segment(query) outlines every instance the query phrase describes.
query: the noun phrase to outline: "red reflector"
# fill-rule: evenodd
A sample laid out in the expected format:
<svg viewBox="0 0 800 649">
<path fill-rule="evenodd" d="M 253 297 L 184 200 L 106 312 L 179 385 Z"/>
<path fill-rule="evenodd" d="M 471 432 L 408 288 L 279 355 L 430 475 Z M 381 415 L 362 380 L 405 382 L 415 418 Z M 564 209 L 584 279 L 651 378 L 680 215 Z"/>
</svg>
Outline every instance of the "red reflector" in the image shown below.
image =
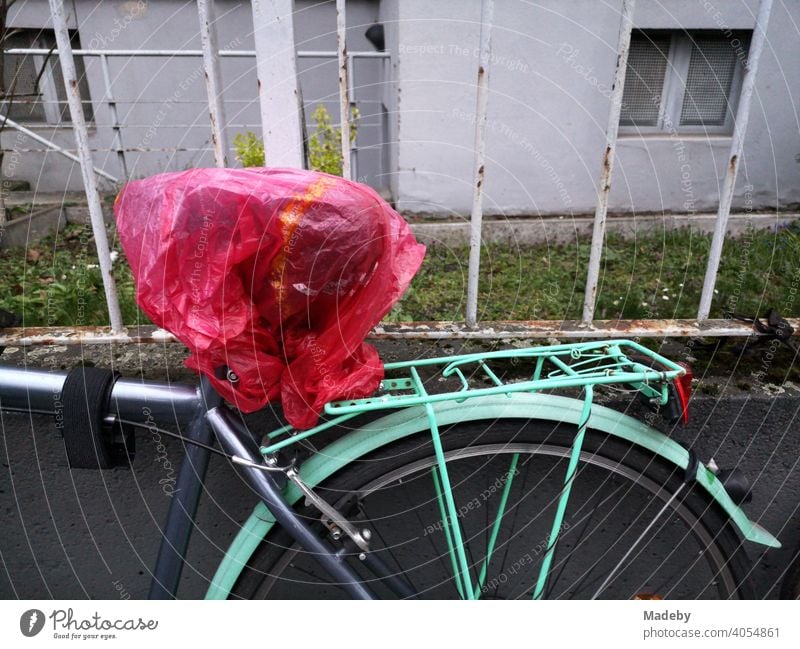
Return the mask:
<svg viewBox="0 0 800 649">
<path fill-rule="evenodd" d="M 684 424 L 688 424 L 689 417 L 688 414 L 688 405 L 691 394 L 691 386 L 693 375 L 691 367 L 685 363 L 677 363 L 687 371 L 683 375 L 676 378 L 674 382 L 676 390 L 681 406 L 681 419 Z"/>
</svg>

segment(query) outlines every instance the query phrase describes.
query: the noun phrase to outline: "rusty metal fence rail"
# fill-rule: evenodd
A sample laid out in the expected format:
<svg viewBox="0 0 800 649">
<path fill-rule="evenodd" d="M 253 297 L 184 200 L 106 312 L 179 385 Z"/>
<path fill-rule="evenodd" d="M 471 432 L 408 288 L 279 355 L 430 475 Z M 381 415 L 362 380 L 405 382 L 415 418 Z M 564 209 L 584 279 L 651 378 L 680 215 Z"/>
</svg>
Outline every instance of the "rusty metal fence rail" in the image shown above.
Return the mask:
<svg viewBox="0 0 800 649">
<path fill-rule="evenodd" d="M 488 340 L 561 338 L 733 336 L 756 335 L 750 324 L 727 319 L 709 319 L 709 315 L 753 93 L 773 0 L 760 0 L 735 117 L 734 130 L 700 302 L 695 320 L 633 320 L 599 321 L 593 319 L 605 233 L 609 193 L 612 184 L 616 145 L 636 0 L 621 0 L 617 64 L 612 89 L 605 145 L 601 154 L 596 209 L 581 321 L 477 322 L 477 311 L 483 192 L 485 176 L 484 155 L 489 94 L 494 0 L 482 0 L 480 49 L 476 81 L 475 150 L 467 299 L 465 321 L 378 326 L 371 338 L 474 339 Z M 255 56 L 265 149 L 276 166 L 303 166 L 301 114 L 297 84 L 296 56 L 329 56 L 337 58 L 339 66 L 339 101 L 342 117 L 341 143 L 345 177 L 351 176 L 350 108 L 352 104 L 352 63 L 355 56 L 389 56 L 385 53 L 347 53 L 345 1 L 337 0 L 337 52 L 295 52 L 293 30 L 293 0 L 252 0 L 255 52 L 218 50 L 213 0 L 197 0 L 202 51 L 169 51 L 170 56 L 203 56 L 212 142 L 217 167 L 227 165 L 219 58 L 226 56 Z M 170 334 L 148 327 L 126 329 L 121 319 L 117 296 L 110 270 L 109 250 L 103 225 L 93 165 L 73 57 L 77 54 L 99 57 L 108 80 L 108 56 L 164 55 L 165 51 L 72 51 L 62 0 L 49 0 L 78 154 L 83 176 L 108 304 L 110 327 L 54 328 L 7 330 L 0 337 L 0 345 L 127 343 L 172 340 Z M 119 156 L 123 149 L 118 129 L 114 141 Z M 124 177 L 127 173 L 123 156 L 119 166 Z M 115 106 L 107 84 L 109 107 Z M 789 322 L 800 330 L 800 318 Z"/>
</svg>

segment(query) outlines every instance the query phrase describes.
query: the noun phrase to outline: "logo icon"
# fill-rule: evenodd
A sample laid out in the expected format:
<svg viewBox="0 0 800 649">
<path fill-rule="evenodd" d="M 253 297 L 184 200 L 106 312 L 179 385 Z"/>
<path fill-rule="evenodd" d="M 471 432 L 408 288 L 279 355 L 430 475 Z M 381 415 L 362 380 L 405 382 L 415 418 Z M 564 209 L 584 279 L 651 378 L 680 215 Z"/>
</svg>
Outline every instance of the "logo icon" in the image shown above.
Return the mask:
<svg viewBox="0 0 800 649">
<path fill-rule="evenodd" d="M 37 635 L 43 628 L 45 621 L 45 615 L 41 610 L 35 609 L 30 609 L 22 614 L 20 621 L 20 629 L 23 635 L 27 637 L 32 637 Z"/>
</svg>

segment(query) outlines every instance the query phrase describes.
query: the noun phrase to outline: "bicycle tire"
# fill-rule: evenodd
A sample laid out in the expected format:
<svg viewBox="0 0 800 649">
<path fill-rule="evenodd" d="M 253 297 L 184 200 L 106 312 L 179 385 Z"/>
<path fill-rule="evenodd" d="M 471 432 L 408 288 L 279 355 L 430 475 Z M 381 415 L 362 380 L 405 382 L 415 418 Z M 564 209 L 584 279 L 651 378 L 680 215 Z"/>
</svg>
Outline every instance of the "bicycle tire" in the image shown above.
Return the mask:
<svg viewBox="0 0 800 649">
<path fill-rule="evenodd" d="M 800 543 L 795 549 L 787 571 L 783 579 L 780 594 L 780 599 L 791 600 L 800 600 Z"/>
<path fill-rule="evenodd" d="M 745 576 L 747 562 L 737 533 L 727 521 L 727 517 L 702 488 L 685 485 L 683 472 L 661 458 L 621 440 L 590 430 L 586 435 L 582 455 L 545 594 L 546 598 L 608 598 L 745 599 L 751 596 Z M 564 478 L 570 447 L 576 431 L 573 426 L 535 420 L 461 423 L 443 430 L 441 436 L 475 581 L 482 565 L 511 457 L 519 453 L 498 538 L 480 596 L 500 600 L 531 596 L 546 546 L 556 500 Z M 429 433 L 416 435 L 380 448 L 337 472 L 314 490 L 373 532 L 372 549 L 416 588 L 419 598 L 460 598 L 446 546 L 443 520 L 436 506 L 430 469 L 434 462 Z M 276 528 L 265 538 L 230 593 L 235 598 L 322 599 L 346 596 L 284 532 Z M 353 565 L 379 597 L 393 596 L 390 590 L 353 557 Z M 667 502 L 671 503 L 649 534 L 641 535 L 652 517 Z M 321 534 L 326 533 L 315 511 L 304 506 L 298 511 L 317 522 Z M 616 572 L 607 586 L 604 580 L 613 565 Z M 631 555 L 619 564 L 638 537 Z"/>
</svg>

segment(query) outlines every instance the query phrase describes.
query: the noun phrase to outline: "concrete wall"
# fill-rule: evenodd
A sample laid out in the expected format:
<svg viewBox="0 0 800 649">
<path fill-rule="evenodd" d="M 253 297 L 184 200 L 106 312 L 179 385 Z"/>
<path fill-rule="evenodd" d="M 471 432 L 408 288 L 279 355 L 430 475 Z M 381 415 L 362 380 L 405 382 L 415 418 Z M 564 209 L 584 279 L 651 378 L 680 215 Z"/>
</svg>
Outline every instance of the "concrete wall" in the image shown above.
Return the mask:
<svg viewBox="0 0 800 649">
<path fill-rule="evenodd" d="M 593 211 L 617 51 L 620 2 L 544 0 L 536 3 L 496 2 L 489 100 L 486 187 L 486 210 L 497 213 L 580 213 Z M 398 124 L 397 193 L 401 210 L 468 214 L 471 200 L 475 94 L 478 60 L 480 1 L 448 0 L 432 3 L 421 0 L 391 1 L 398 19 L 391 24 L 398 88 Z M 768 208 L 800 201 L 800 185 L 797 181 L 800 138 L 794 107 L 800 97 L 800 70 L 789 62 L 800 59 L 800 44 L 794 26 L 800 18 L 800 6 L 776 2 L 768 32 L 769 42 L 762 57 L 735 203 L 736 207 Z M 684 136 L 625 136 L 620 139 L 615 177 L 611 195 L 611 211 L 714 211 L 730 145 L 730 137 Z M 756 0 L 680 1 L 638 4 L 634 18 L 636 28 L 753 28 Z M 745 192 L 748 181 L 755 188 Z"/>
</svg>

